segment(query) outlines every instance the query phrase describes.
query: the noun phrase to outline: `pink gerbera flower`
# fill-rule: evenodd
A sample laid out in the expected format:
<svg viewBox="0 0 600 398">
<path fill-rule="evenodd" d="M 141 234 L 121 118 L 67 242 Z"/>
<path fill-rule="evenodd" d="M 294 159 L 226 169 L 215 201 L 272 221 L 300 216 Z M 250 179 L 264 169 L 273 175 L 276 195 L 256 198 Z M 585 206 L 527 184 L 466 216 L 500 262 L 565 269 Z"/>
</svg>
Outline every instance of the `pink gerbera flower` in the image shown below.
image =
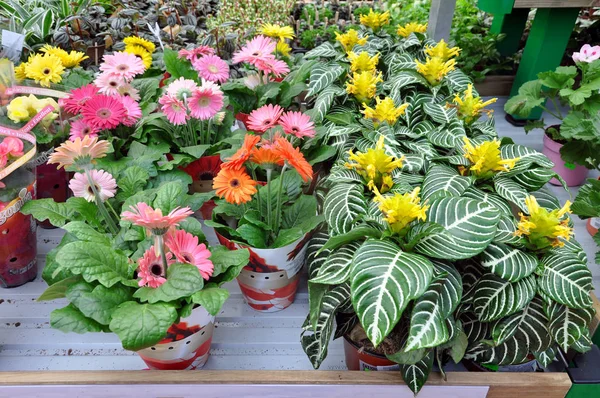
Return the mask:
<svg viewBox="0 0 600 398">
<path fill-rule="evenodd" d="M 110 55 L 105 55 L 99 69 L 105 73 L 120 77 L 122 80 L 129 81 L 135 77 L 136 75 L 144 73 L 145 67 L 141 59 L 133 54 L 122 52 L 116 52 Z"/>
<path fill-rule="evenodd" d="M 237 63 L 246 62 L 255 66 L 257 62 L 269 59 L 274 59 L 273 53 L 276 47 L 276 42 L 270 38 L 260 35 L 250 41 L 239 51 L 234 54 L 232 62 Z"/>
<path fill-rule="evenodd" d="M 156 235 L 163 235 L 171 227 L 176 226 L 184 219 L 193 214 L 189 207 L 181 208 L 178 207 L 174 209 L 167 215 L 163 215 L 161 209 L 154 209 L 144 202 L 139 202 L 134 206 L 130 206 L 131 211 L 126 211 L 122 213 L 121 217 L 125 220 L 129 221 L 139 226 L 141 226 L 151 230 Z"/>
<path fill-rule="evenodd" d="M 280 77 L 290 72 L 289 66 L 283 61 L 275 59 L 267 59 L 265 60 L 260 60 L 256 62 L 256 67 L 261 71 L 268 75 L 273 75 L 276 77 Z"/>
<path fill-rule="evenodd" d="M 24 145 L 20 138 L 12 137 L 5 137 L 0 146 L 2 147 L 1 152 L 6 155 L 14 157 L 18 157 L 23 156 L 24 152 Z"/>
<path fill-rule="evenodd" d="M 99 89 L 98 91 L 103 94 L 108 95 L 118 95 L 119 93 L 118 88 L 125 84 L 122 78 L 118 76 L 106 73 L 102 73 L 98 75 L 94 83 Z"/>
<path fill-rule="evenodd" d="M 244 79 L 244 85 L 249 88 L 253 90 L 260 85 L 269 83 L 269 77 L 265 75 L 262 76 L 262 80 L 259 76 L 258 73 L 251 73 L 253 74 L 248 74 Z"/>
<path fill-rule="evenodd" d="M 138 261 L 137 277 L 141 279 L 138 282 L 138 286 L 142 287 L 145 286 L 152 288 L 156 288 L 162 285 L 167 280 L 162 276 L 166 274 L 166 269 L 159 254 L 156 253 L 154 246 L 151 246 Z M 166 253 L 167 261 L 167 266 L 169 266 L 175 262 L 172 258 L 172 253 Z"/>
<path fill-rule="evenodd" d="M 92 126 L 100 130 L 108 129 L 112 129 L 116 127 L 122 122 L 126 115 L 126 111 L 119 97 L 114 97 L 102 95 L 99 95 L 86 102 L 81 112 L 85 121 Z"/>
<path fill-rule="evenodd" d="M 291 134 L 299 138 L 308 137 L 314 137 L 316 132 L 314 126 L 314 124 L 311 120 L 309 116 L 300 112 L 294 112 L 290 111 L 283 114 L 279 120 L 279 125 L 283 127 L 284 133 Z"/>
<path fill-rule="evenodd" d="M 251 112 L 249 116 L 247 126 L 253 131 L 259 132 L 263 133 L 276 125 L 280 117 L 283 112 L 283 108 L 278 105 L 269 104 Z"/>
<path fill-rule="evenodd" d="M 191 116 L 200 120 L 207 120 L 212 118 L 219 112 L 223 105 L 223 93 L 219 90 L 214 90 L 210 85 L 204 85 L 196 90 L 188 103 L 190 110 Z"/>
<path fill-rule="evenodd" d="M 94 170 L 89 171 L 91 182 L 90 181 L 85 173 L 76 173 L 69 183 L 69 187 L 72 191 L 75 197 L 81 197 L 90 202 L 95 202 L 95 197 L 92 186 L 92 185 L 98 193 L 100 200 L 103 202 L 110 198 L 114 197 L 117 187 L 116 181 L 110 173 L 102 170 Z"/>
<path fill-rule="evenodd" d="M 162 105 L 161 108 L 162 111 L 166 116 L 170 123 L 174 125 L 184 125 L 189 118 L 188 110 L 184 102 L 174 97 L 167 95 L 163 95 L 158 102 Z"/>
<path fill-rule="evenodd" d="M 196 266 L 204 279 L 208 280 L 212 274 L 214 269 L 214 265 L 209 259 L 211 254 L 204 244 L 198 244 L 198 238 L 183 230 L 176 230 L 176 231 L 168 233 L 165 242 L 165 244 L 174 255 L 178 262 L 192 264 Z"/>
<path fill-rule="evenodd" d="M 127 84 L 122 84 L 118 89 L 118 93 L 122 96 L 126 96 L 131 98 L 136 101 L 139 101 L 140 99 L 139 91 L 136 89 L 130 84 L 126 83 Z"/>
<path fill-rule="evenodd" d="M 201 45 L 201 46 L 195 48 L 190 50 L 183 49 L 178 52 L 179 57 L 184 58 L 190 61 L 193 61 L 202 56 L 207 55 L 212 55 L 216 52 L 214 49 L 208 46 Z"/>
<path fill-rule="evenodd" d="M 121 99 L 123 106 L 125 110 L 125 115 L 122 122 L 125 126 L 132 126 L 142 117 L 142 113 L 141 109 L 139 105 L 133 98 L 126 96 L 122 96 Z"/>
<path fill-rule="evenodd" d="M 186 79 L 182 77 L 172 82 L 167 88 L 167 95 L 174 97 L 181 101 L 185 101 L 190 98 L 198 88 L 198 85 L 192 80 Z"/>
<path fill-rule="evenodd" d="M 78 119 L 71 123 L 70 134 L 69 140 L 74 141 L 78 138 L 82 139 L 89 134 L 91 137 L 97 137 L 98 129 L 97 129 L 89 124 L 83 119 Z"/>
<path fill-rule="evenodd" d="M 89 100 L 98 94 L 99 88 L 93 84 L 89 84 L 73 90 L 69 93 L 69 97 L 63 99 L 62 104 L 63 108 L 68 112 L 75 115 L 79 113 L 83 105 Z"/>
<path fill-rule="evenodd" d="M 209 56 L 204 56 L 192 62 L 193 66 L 202 78 L 212 82 L 217 82 L 224 83 L 229 77 L 229 67 L 226 62 L 216 55 L 207 55 Z"/>
</svg>

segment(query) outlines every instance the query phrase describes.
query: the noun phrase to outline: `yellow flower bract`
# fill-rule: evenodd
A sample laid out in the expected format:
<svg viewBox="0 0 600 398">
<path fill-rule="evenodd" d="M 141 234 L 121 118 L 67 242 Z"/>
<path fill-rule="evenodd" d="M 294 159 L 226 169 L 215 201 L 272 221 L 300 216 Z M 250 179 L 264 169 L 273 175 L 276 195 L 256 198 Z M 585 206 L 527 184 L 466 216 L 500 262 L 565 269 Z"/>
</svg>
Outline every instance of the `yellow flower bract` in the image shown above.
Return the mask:
<svg viewBox="0 0 600 398">
<path fill-rule="evenodd" d="M 135 36 L 128 36 L 130 37 L 126 37 L 123 41 L 127 48 L 128 47 L 135 46 L 139 46 L 143 48 L 148 52 L 151 54 L 154 53 L 154 52 L 156 48 L 155 44 L 145 39 Z"/>
<path fill-rule="evenodd" d="M 61 61 L 62 65 L 66 68 L 70 68 L 77 67 L 84 60 L 89 58 L 85 53 L 71 50 L 73 51 L 68 52 L 60 48 L 51 46 L 50 45 L 46 45 L 39 50 L 44 53 L 57 56 Z"/>
<path fill-rule="evenodd" d="M 482 113 L 486 113 L 489 117 L 493 112 L 493 110 L 486 110 L 485 107 L 496 102 L 498 98 L 494 98 L 484 102 L 480 97 L 474 97 L 473 92 L 473 85 L 469 84 L 462 97 L 456 94 L 453 101 L 455 103 L 458 110 L 458 116 L 467 123 L 471 123 L 479 119 Z"/>
<path fill-rule="evenodd" d="M 415 60 L 417 66 L 417 70 L 422 76 L 426 78 L 428 82 L 432 85 L 438 85 L 447 74 L 455 69 L 456 61 L 453 59 L 445 61 L 444 59 L 437 57 L 428 57 L 425 63 Z"/>
<path fill-rule="evenodd" d="M 512 169 L 519 158 L 509 159 L 502 159 L 500 149 L 500 142 L 496 139 L 490 141 L 486 141 L 476 146 L 473 145 L 468 138 L 463 137 L 465 154 L 464 156 L 471 162 L 470 170 L 472 174 L 479 178 L 491 178 L 496 172 L 509 171 Z"/>
<path fill-rule="evenodd" d="M 413 22 L 409 23 L 404 26 L 399 26 L 397 30 L 397 34 L 402 37 L 407 38 L 410 34 L 415 33 L 425 33 L 427 30 L 427 24 L 421 24 Z"/>
<path fill-rule="evenodd" d="M 443 39 L 434 46 L 429 46 L 423 51 L 430 57 L 437 57 L 443 59 L 445 61 L 458 56 L 460 52 L 460 47 L 452 47 L 451 49 Z"/>
<path fill-rule="evenodd" d="M 352 72 L 364 72 L 366 71 L 374 73 L 379 62 L 379 54 L 374 55 L 376 56 L 371 57 L 367 51 L 361 51 L 360 54 L 357 54 L 352 51 L 348 52 L 348 58 L 351 63 L 350 67 Z"/>
<path fill-rule="evenodd" d="M 340 43 L 346 52 L 351 51 L 355 45 L 362 45 L 366 44 L 368 37 L 360 38 L 357 31 L 353 29 L 349 29 L 346 33 L 342 34 L 335 32 L 336 38 Z"/>
<path fill-rule="evenodd" d="M 383 81 L 381 71 L 378 75 L 368 71 L 366 72 L 355 72 L 346 84 L 346 90 L 349 94 L 353 94 L 359 102 L 369 102 L 376 94 L 376 84 Z"/>
<path fill-rule="evenodd" d="M 398 118 L 405 113 L 405 111 L 409 104 L 403 104 L 396 108 L 393 98 L 387 97 L 384 99 L 376 98 L 376 104 L 375 108 L 372 108 L 363 103 L 365 109 L 361 111 L 365 116 L 367 118 L 373 120 L 376 126 L 386 121 L 390 125 L 395 124 Z"/>
<path fill-rule="evenodd" d="M 565 217 L 570 211 L 570 202 L 566 201 L 565 205 L 561 209 L 557 209 L 550 211 L 539 206 L 535 197 L 531 195 L 525 201 L 529 214 L 528 216 L 520 213 L 520 218 L 515 235 L 520 236 L 526 236 L 531 246 L 538 249 L 543 249 L 549 247 L 560 247 L 564 246 L 564 240 L 568 241 L 573 234 L 573 229 L 568 226 L 569 218 Z"/>
<path fill-rule="evenodd" d="M 374 31 L 378 30 L 382 27 L 390 23 L 390 14 L 388 10 L 382 13 L 373 11 L 372 8 L 367 15 L 361 15 L 360 19 L 360 23 L 365 26 L 370 28 Z"/>
<path fill-rule="evenodd" d="M 55 55 L 49 54 L 36 54 L 30 58 L 24 68 L 25 74 L 27 78 L 32 79 L 44 87 L 49 87 L 51 83 L 58 83 L 62 81 L 62 75 L 65 69 L 60 58 Z"/>
<path fill-rule="evenodd" d="M 399 234 L 413 221 L 417 220 L 425 221 L 427 217 L 426 213 L 430 205 L 420 203 L 420 187 L 417 187 L 410 193 L 401 194 L 396 192 L 393 196 L 383 196 L 374 188 L 375 196 L 374 201 L 379 204 L 379 208 L 384 215 L 384 219 L 388 224 L 392 232 Z"/>
</svg>

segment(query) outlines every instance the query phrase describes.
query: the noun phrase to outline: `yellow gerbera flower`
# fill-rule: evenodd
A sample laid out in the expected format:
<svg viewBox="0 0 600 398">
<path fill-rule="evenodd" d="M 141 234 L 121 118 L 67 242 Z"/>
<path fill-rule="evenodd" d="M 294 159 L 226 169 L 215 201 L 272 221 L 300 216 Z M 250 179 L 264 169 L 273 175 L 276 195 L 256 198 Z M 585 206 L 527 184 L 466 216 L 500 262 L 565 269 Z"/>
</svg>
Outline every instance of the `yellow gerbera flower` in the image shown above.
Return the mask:
<svg viewBox="0 0 600 398">
<path fill-rule="evenodd" d="M 541 249 L 546 248 L 550 246 L 555 247 L 560 247 L 564 246 L 564 242 L 560 238 L 568 241 L 573 233 L 573 229 L 568 226 L 569 218 L 564 216 L 571 212 L 570 210 L 571 203 L 568 200 L 561 209 L 557 209 L 550 211 L 539 206 L 535 197 L 531 195 L 525 201 L 528 211 L 529 217 L 520 212 L 520 218 L 515 235 L 520 236 L 526 236 L 532 248 Z"/>
<path fill-rule="evenodd" d="M 353 29 L 349 29 L 345 34 L 340 34 L 337 32 L 335 32 L 336 38 L 340 43 L 346 52 L 351 51 L 355 45 L 363 45 L 367 43 L 368 36 L 363 38 L 359 38 L 358 31 Z"/>
<path fill-rule="evenodd" d="M 25 71 L 26 77 L 34 80 L 42 86 L 45 87 L 49 87 L 51 83 L 59 83 L 62 79 L 62 74 L 65 69 L 59 57 L 51 54 L 37 54 L 29 59 L 25 67 Z"/>
<path fill-rule="evenodd" d="M 123 41 L 126 46 L 126 47 L 135 46 L 140 46 L 145 49 L 145 50 L 151 54 L 155 52 L 156 47 L 155 44 L 145 39 L 135 36 L 130 36 L 125 38 L 124 39 Z"/>
<path fill-rule="evenodd" d="M 494 98 L 484 102 L 480 97 L 473 97 L 473 85 L 468 83 L 468 88 L 464 92 L 462 97 L 456 94 L 453 100 L 458 110 L 458 116 L 469 124 L 479 119 L 482 113 L 486 113 L 489 117 L 493 112 L 493 110 L 483 108 L 496 102 L 498 98 Z"/>
<path fill-rule="evenodd" d="M 384 148 L 384 136 L 380 136 L 375 148 L 369 148 L 366 153 L 358 152 L 355 154 L 351 149 L 349 152 L 349 161 L 345 165 L 346 168 L 357 171 L 367 183 L 368 187 L 372 189 L 375 188 L 382 192 L 387 192 L 393 185 L 392 179 L 390 175 L 393 170 L 402 167 L 404 157 L 397 159 L 386 154 Z M 353 161 L 356 163 L 351 163 Z"/>
<path fill-rule="evenodd" d="M 361 51 L 358 55 L 351 50 L 348 54 L 348 58 L 351 63 L 350 67 L 352 72 L 364 72 L 366 71 L 374 73 L 376 72 L 376 68 L 379 61 L 379 53 L 372 57 L 365 51 Z"/>
<path fill-rule="evenodd" d="M 376 12 L 371 9 L 367 15 L 361 15 L 360 19 L 360 23 L 365 26 L 370 28 L 374 31 L 378 30 L 382 27 L 389 24 L 390 20 L 390 15 L 389 11 L 383 12 L 385 13 Z"/>
<path fill-rule="evenodd" d="M 438 85 L 441 81 L 447 74 L 455 69 L 456 61 L 453 59 L 445 61 L 444 59 L 437 57 L 428 57 L 425 63 L 415 60 L 417 67 L 417 71 L 423 76 L 424 76 L 431 85 Z"/>
<path fill-rule="evenodd" d="M 19 81 L 26 79 L 27 77 L 25 72 L 25 68 L 27 64 L 26 62 L 22 62 L 22 63 L 14 68 L 15 74 L 16 79 Z"/>
<path fill-rule="evenodd" d="M 281 26 L 276 24 L 264 23 L 259 30 L 260 34 L 270 37 L 276 38 L 282 41 L 286 39 L 290 39 L 290 40 L 294 38 L 294 31 L 292 27 L 288 26 Z"/>
<path fill-rule="evenodd" d="M 486 141 L 476 146 L 474 146 L 467 137 L 463 137 L 465 154 L 464 156 L 471 162 L 470 170 L 472 174 L 479 178 L 488 178 L 493 176 L 495 172 L 510 171 L 519 159 L 520 158 L 508 159 L 502 159 L 500 149 L 500 141 L 494 139 L 491 141 Z"/>
<path fill-rule="evenodd" d="M 136 55 L 137 57 L 141 59 L 146 69 L 150 68 L 152 64 L 152 57 L 151 53 L 147 51 L 144 47 L 137 45 L 130 45 L 132 46 L 127 46 L 124 51 L 124 52 Z"/>
<path fill-rule="evenodd" d="M 284 41 L 278 41 L 276 46 L 276 50 L 277 54 L 287 57 L 289 56 L 291 51 L 291 47 Z"/>
<path fill-rule="evenodd" d="M 363 103 L 365 109 L 361 111 L 365 116 L 365 117 L 374 121 L 375 126 L 376 126 L 385 121 L 390 125 L 394 125 L 399 116 L 403 115 L 409 104 L 403 104 L 396 108 L 392 98 L 388 97 L 382 100 L 378 96 L 376 99 L 376 104 L 375 108 L 372 108 Z"/>
<path fill-rule="evenodd" d="M 346 90 L 349 94 L 353 94 L 359 102 L 367 102 L 375 96 L 377 83 L 383 81 L 381 71 L 378 75 L 368 71 L 366 72 L 355 72 L 346 84 Z"/>
<path fill-rule="evenodd" d="M 403 37 L 406 38 L 412 33 L 425 33 L 427 30 L 427 24 L 421 24 L 413 22 L 409 23 L 404 26 L 398 26 L 397 33 L 398 35 Z"/>
<path fill-rule="evenodd" d="M 458 56 L 460 52 L 460 47 L 452 47 L 451 49 L 443 39 L 434 46 L 427 46 L 424 52 L 430 57 L 438 57 L 446 61 L 450 59 Z"/>
<path fill-rule="evenodd" d="M 427 217 L 426 212 L 430 206 L 425 203 L 421 204 L 419 195 L 420 191 L 420 187 L 416 187 L 411 193 L 400 194 L 396 193 L 392 196 L 383 197 L 375 187 L 373 190 L 376 196 L 373 201 L 379 204 L 379 208 L 384 215 L 384 219 L 388 224 L 393 233 L 401 234 L 408 225 L 415 220 L 425 221 Z"/>
<path fill-rule="evenodd" d="M 72 50 L 73 51 L 68 52 L 58 47 L 54 47 L 49 45 L 46 45 L 40 49 L 40 51 L 49 54 L 54 55 L 61 59 L 62 64 L 66 68 L 70 68 L 77 67 L 84 60 L 89 58 L 85 53 Z"/>
</svg>

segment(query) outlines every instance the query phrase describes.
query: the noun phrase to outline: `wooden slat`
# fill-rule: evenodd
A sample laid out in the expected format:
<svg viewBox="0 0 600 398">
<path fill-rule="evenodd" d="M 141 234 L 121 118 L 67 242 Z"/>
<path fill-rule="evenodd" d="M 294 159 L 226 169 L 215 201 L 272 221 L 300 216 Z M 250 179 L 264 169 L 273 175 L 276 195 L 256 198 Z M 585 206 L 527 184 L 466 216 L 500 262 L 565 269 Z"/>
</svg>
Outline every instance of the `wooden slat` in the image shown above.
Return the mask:
<svg viewBox="0 0 600 398">
<path fill-rule="evenodd" d="M 598 0 L 515 0 L 514 8 L 576 8 L 591 7 L 598 4 Z"/>
</svg>

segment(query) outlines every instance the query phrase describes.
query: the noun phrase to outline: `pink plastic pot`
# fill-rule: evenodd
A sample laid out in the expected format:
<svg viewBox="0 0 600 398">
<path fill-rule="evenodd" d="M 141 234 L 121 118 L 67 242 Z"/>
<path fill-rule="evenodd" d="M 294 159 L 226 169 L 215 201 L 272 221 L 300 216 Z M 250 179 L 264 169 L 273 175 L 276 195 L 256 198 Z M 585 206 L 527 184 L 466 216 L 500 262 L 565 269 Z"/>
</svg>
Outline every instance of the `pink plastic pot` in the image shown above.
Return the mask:
<svg viewBox="0 0 600 398">
<path fill-rule="evenodd" d="M 573 165 L 565 162 L 561 157 L 560 150 L 563 145 L 551 139 L 546 133 L 543 138 L 544 147 L 543 148 L 543 154 L 547 156 L 556 166 L 552 169 L 563 178 L 569 187 L 582 185 L 586 179 L 589 171 L 586 167 L 578 165 Z M 562 185 L 557 179 L 553 178 L 549 182 L 554 185 Z"/>
</svg>

